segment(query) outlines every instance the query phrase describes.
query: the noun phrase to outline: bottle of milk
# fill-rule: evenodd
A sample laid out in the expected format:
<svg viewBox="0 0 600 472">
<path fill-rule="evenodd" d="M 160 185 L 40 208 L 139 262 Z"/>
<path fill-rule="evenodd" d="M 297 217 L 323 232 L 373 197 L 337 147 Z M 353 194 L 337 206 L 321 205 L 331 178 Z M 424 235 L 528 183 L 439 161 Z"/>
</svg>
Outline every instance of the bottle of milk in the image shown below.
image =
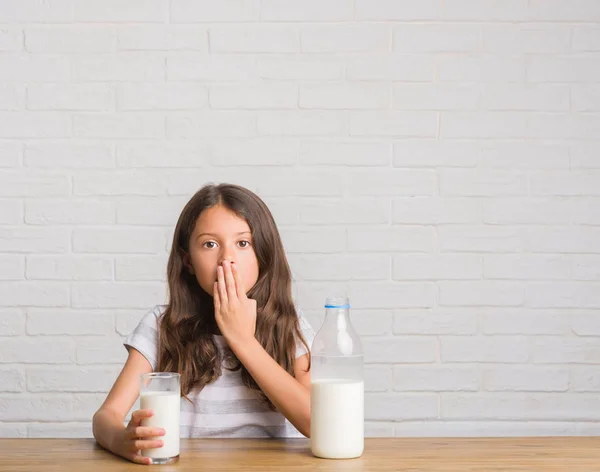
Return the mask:
<svg viewBox="0 0 600 472">
<path fill-rule="evenodd" d="M 314 338 L 311 353 L 311 424 L 310 439 L 312 453 L 318 457 L 334 459 L 355 458 L 361 456 L 364 448 L 364 400 L 363 351 L 360 338 L 351 323 L 349 315 L 350 304 L 347 297 L 329 297 L 326 301 L 326 316 L 322 326 Z"/>
</svg>

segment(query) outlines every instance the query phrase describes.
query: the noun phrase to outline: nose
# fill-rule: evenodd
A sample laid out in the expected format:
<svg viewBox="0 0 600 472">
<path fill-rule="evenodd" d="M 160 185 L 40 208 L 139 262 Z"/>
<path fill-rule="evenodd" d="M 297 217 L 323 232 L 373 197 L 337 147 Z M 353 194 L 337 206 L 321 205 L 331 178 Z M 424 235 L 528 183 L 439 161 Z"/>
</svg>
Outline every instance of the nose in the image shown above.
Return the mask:
<svg viewBox="0 0 600 472">
<path fill-rule="evenodd" d="M 224 249 L 220 256 L 219 265 L 221 265 L 226 261 L 233 263 L 235 262 L 231 251 L 227 249 Z"/>
</svg>

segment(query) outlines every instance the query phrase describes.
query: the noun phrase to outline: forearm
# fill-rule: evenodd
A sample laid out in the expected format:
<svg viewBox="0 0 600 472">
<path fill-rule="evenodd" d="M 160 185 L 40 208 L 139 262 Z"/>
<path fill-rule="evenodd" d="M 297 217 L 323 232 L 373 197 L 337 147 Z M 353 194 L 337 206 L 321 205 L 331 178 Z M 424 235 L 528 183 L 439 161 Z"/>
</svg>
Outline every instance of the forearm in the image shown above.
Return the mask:
<svg viewBox="0 0 600 472">
<path fill-rule="evenodd" d="M 278 410 L 306 437 L 310 437 L 310 391 L 300 383 L 274 360 L 264 349 L 256 339 L 252 337 L 251 341 L 232 345 L 231 348 L 237 357 L 247 369 L 261 389 Z"/>
<path fill-rule="evenodd" d="M 102 408 L 97 411 L 93 418 L 93 435 L 97 442 L 103 447 L 118 455 L 122 456 L 123 452 L 120 447 L 123 443 L 123 435 L 125 427 L 122 421 L 110 409 Z"/>
</svg>

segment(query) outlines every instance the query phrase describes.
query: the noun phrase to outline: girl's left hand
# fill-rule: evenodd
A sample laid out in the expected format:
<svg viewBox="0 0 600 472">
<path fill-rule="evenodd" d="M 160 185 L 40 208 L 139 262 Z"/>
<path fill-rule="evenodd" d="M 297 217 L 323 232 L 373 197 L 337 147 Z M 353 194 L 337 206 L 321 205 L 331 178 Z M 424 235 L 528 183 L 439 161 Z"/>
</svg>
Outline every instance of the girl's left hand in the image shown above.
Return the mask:
<svg viewBox="0 0 600 472">
<path fill-rule="evenodd" d="M 213 292 L 216 322 L 222 334 L 230 345 L 236 343 L 241 343 L 254 338 L 256 328 L 257 306 L 256 300 L 251 299 L 246 296 L 246 292 L 238 273 L 235 265 L 226 260 L 222 266 L 217 267 L 217 280 L 214 285 Z"/>
</svg>

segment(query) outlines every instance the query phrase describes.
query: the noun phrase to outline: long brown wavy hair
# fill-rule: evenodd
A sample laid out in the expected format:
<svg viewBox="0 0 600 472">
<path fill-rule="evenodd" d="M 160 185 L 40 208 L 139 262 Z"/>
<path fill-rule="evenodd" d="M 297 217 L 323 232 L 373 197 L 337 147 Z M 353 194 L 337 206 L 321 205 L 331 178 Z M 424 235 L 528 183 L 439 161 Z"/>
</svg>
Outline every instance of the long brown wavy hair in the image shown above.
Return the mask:
<svg viewBox="0 0 600 472">
<path fill-rule="evenodd" d="M 309 351 L 309 347 L 301 332 L 298 317 L 292 298 L 291 285 L 291 273 L 276 224 L 268 207 L 256 194 L 241 186 L 226 184 L 214 185 L 210 184 L 200 189 L 185 206 L 177 222 L 167 267 L 168 291 L 168 304 L 159 321 L 159 357 L 157 371 L 180 372 L 181 380 L 181 394 L 185 397 L 194 388 L 201 389 L 221 376 L 223 360 L 231 371 L 241 369 L 242 383 L 254 390 L 273 410 L 274 407 L 244 366 L 229 349 L 224 360 L 211 336 L 216 326 L 213 297 L 202 289 L 194 275 L 189 272 L 185 263 L 190 241 L 197 219 L 204 210 L 220 204 L 248 222 L 252 235 L 253 244 L 259 267 L 259 275 L 256 283 L 248 293 L 248 297 L 257 301 L 257 313 L 255 337 L 274 360 L 293 376 L 297 342 L 302 343 Z"/>
</svg>

